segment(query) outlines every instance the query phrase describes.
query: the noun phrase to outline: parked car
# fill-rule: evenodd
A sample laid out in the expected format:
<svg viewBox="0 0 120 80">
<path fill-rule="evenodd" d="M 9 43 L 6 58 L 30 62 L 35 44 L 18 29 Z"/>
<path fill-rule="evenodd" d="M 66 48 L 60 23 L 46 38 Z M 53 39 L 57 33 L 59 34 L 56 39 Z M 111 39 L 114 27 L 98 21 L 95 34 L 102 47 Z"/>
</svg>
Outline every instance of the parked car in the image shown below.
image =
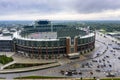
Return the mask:
<svg viewBox="0 0 120 80">
<path fill-rule="evenodd" d="M 107 72 L 106 75 L 106 77 L 115 77 L 115 73 L 109 72 Z"/>
</svg>

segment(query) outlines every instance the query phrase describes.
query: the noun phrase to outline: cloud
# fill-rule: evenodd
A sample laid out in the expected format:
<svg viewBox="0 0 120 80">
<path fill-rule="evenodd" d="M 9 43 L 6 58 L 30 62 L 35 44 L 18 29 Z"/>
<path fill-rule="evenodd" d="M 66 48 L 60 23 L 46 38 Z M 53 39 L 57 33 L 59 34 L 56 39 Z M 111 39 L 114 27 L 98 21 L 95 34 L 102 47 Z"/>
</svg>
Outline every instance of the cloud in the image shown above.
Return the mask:
<svg viewBox="0 0 120 80">
<path fill-rule="evenodd" d="M 13 15 L 18 17 L 15 18 L 18 18 L 20 16 L 24 16 L 25 19 L 25 16 L 23 15 L 29 16 L 27 15 L 32 16 L 37 16 L 35 15 L 44 16 L 56 15 L 60 16 L 60 14 L 69 15 L 73 16 L 72 15 L 74 14 L 78 16 L 79 15 L 85 15 L 86 13 L 86 16 L 89 15 L 93 14 L 96 15 L 99 13 L 100 15 L 100 13 L 104 14 L 104 12 L 112 10 L 113 11 L 119 11 L 120 9 L 120 0 L 0 0 L 0 16 L 4 16 L 2 18 L 6 16 L 10 16 L 10 19 Z M 68 14 L 63 14 L 65 13 L 66 13 Z M 118 15 L 120 14 L 115 14 Z"/>
<path fill-rule="evenodd" d="M 35 20 L 42 19 L 57 20 L 120 20 L 120 8 L 119 10 L 115 11 L 117 10 L 110 10 L 99 13 L 93 13 L 85 14 L 73 13 L 71 14 L 67 12 L 64 12 L 52 14 L 46 15 L 47 14 L 43 15 L 39 14 L 40 13 L 36 14 L 29 14 L 17 15 L 19 14 L 13 15 L 8 15 L 0 16 L 0 20 Z"/>
<path fill-rule="evenodd" d="M 47 14 L 59 12 L 63 9 L 62 8 L 61 5 L 62 7 L 61 1 L 51 0 L 4 0 L 0 1 L 0 8 L 2 11 L 1 10 L 0 14 L 15 14 L 13 13 L 17 14 L 16 13 L 20 14 L 23 13 L 28 13 L 26 14 L 31 13 L 42 13 Z M 60 1 L 60 5 L 59 3 Z"/>
<path fill-rule="evenodd" d="M 48 14 L 52 12 L 58 13 L 64 10 L 65 11 L 74 11 L 80 13 L 89 13 L 100 12 L 105 10 L 118 9 L 120 8 L 120 0 L 1 0 L 0 3 L 0 9 L 2 9 L 2 11 L 0 13 L 6 14 L 9 13 L 14 13 L 19 12 L 17 13 L 23 12 L 27 13 L 27 12 L 35 13 L 39 12 L 37 13 L 47 13 L 45 14 L 49 13 Z"/>
<path fill-rule="evenodd" d="M 73 4 L 73 10 L 74 8 L 77 12 L 82 13 L 92 13 L 101 12 L 107 10 L 111 10 L 120 9 L 120 0 L 86 0 L 84 1 L 80 0 L 76 0 L 76 2 L 77 3 Z"/>
</svg>

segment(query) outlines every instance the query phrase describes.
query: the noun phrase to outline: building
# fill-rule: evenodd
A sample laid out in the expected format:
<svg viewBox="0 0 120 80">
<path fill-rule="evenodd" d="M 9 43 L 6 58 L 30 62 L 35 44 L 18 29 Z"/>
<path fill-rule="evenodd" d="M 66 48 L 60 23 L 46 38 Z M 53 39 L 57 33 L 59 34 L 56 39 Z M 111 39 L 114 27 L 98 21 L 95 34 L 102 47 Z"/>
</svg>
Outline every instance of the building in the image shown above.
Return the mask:
<svg viewBox="0 0 120 80">
<path fill-rule="evenodd" d="M 58 59 L 62 57 L 76 58 L 80 56 L 80 54 L 83 54 L 90 51 L 94 49 L 95 45 L 95 36 L 94 32 L 90 33 L 89 33 L 85 30 L 79 29 L 81 28 L 66 26 L 68 25 L 55 25 L 50 23 L 52 22 L 48 21 L 44 20 L 45 21 L 34 21 L 36 22 L 32 25 L 27 25 L 23 27 L 23 29 L 18 31 L 13 34 L 13 37 L 11 41 L 11 45 L 12 49 L 11 51 L 15 52 L 17 54 L 21 55 L 25 57 L 33 58 L 44 59 Z"/>
<path fill-rule="evenodd" d="M 6 33 L 8 34 L 7 35 L 1 34 L 0 35 L 0 52 L 13 52 L 14 51 L 13 48 L 13 40 L 11 34 Z"/>
</svg>

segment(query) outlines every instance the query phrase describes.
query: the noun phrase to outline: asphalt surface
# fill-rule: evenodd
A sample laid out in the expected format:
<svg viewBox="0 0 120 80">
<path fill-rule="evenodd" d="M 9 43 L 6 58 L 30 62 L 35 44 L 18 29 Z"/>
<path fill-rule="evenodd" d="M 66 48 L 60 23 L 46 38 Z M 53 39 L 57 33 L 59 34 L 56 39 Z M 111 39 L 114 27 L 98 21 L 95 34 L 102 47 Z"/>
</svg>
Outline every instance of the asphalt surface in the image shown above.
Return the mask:
<svg viewBox="0 0 120 80">
<path fill-rule="evenodd" d="M 55 76 L 68 77 L 68 76 L 68 75 L 62 74 L 60 72 L 61 70 L 66 71 L 72 70 L 76 70 L 77 74 L 72 74 L 72 75 L 69 76 L 70 77 L 80 78 L 82 77 L 87 78 L 85 77 L 89 78 L 98 77 L 96 78 L 106 77 L 108 72 L 114 73 L 113 74 L 117 77 L 119 77 L 120 75 L 120 60 L 118 59 L 120 56 L 120 50 L 113 49 L 113 47 L 120 47 L 120 46 L 116 44 L 119 43 L 120 43 L 120 41 L 117 40 L 101 33 L 97 32 L 96 35 L 96 46 L 98 49 L 92 52 L 92 55 L 88 56 L 84 56 L 88 58 L 86 60 L 73 62 L 67 64 L 63 64 L 60 66 L 52 68 L 41 70 L 26 72 L 16 73 L 0 74 L 0 78 L 1 77 L 5 78 L 9 80 L 15 78 L 15 77 L 30 76 L 34 75 L 37 76 L 37 75 L 40 76 Z M 83 74 L 78 74 L 79 73 L 81 72 Z"/>
</svg>

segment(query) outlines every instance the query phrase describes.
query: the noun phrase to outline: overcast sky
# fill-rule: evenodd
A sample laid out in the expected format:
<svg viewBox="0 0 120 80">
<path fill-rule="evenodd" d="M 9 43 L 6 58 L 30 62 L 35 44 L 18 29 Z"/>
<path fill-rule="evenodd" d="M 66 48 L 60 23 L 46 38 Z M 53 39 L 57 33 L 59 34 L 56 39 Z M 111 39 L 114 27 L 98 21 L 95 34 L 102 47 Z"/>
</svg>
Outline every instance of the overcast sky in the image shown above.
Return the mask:
<svg viewBox="0 0 120 80">
<path fill-rule="evenodd" d="M 0 0 L 0 20 L 34 20 L 41 19 L 58 20 L 120 20 L 120 0 Z"/>
</svg>

